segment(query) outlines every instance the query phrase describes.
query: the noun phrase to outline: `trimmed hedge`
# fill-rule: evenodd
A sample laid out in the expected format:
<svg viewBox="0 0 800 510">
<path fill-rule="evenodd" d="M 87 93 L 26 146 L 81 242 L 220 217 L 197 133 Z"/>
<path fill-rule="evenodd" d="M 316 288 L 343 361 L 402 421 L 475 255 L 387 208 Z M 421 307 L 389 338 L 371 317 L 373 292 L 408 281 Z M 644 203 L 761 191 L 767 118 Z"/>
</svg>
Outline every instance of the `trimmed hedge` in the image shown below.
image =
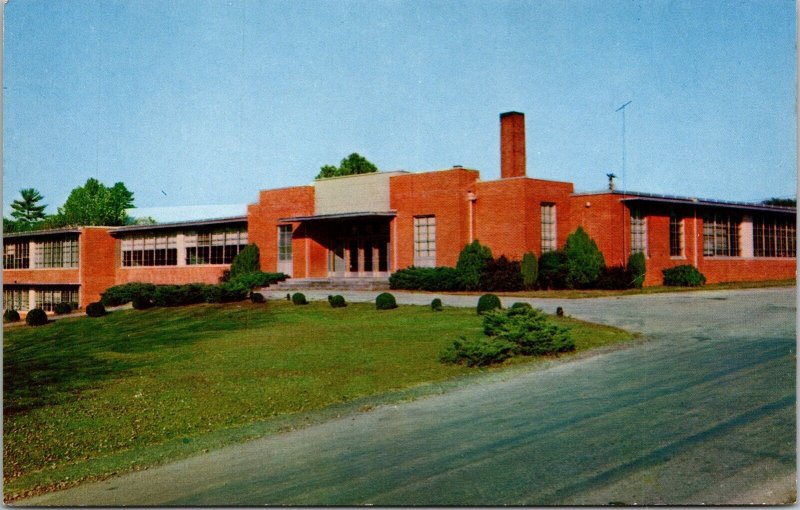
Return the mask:
<svg viewBox="0 0 800 510">
<path fill-rule="evenodd" d="M 126 284 L 118 285 L 110 287 L 102 293 L 100 301 L 106 306 L 118 306 L 132 301 L 137 296 L 145 296 L 151 300 L 157 286 L 151 283 L 133 282 Z"/>
<path fill-rule="evenodd" d="M 431 305 L 431 309 L 434 311 L 442 311 L 443 309 L 443 304 L 440 298 L 436 298 L 432 300 Z"/>
<path fill-rule="evenodd" d="M 86 315 L 89 317 L 101 317 L 106 314 L 106 310 L 104 305 L 100 302 L 94 302 L 87 305 L 86 310 Z"/>
<path fill-rule="evenodd" d="M 594 287 L 598 289 L 617 290 L 621 290 L 630 288 L 634 286 L 634 278 L 629 270 L 619 266 L 613 266 L 604 268 L 599 278 L 595 283 Z"/>
<path fill-rule="evenodd" d="M 542 289 L 563 289 L 567 288 L 568 276 L 568 259 L 566 253 L 561 250 L 555 250 L 543 253 L 539 260 L 539 271 L 538 286 Z"/>
<path fill-rule="evenodd" d="M 690 264 L 686 264 L 684 265 L 676 266 L 662 271 L 663 275 L 663 283 L 667 286 L 700 286 L 705 284 L 706 278 L 697 268 Z"/>
<path fill-rule="evenodd" d="M 40 308 L 34 308 L 27 313 L 25 321 L 30 326 L 39 326 L 44 325 L 48 323 L 48 318 L 45 311 Z"/>
<path fill-rule="evenodd" d="M 258 292 L 251 292 L 250 296 L 251 302 L 259 304 L 267 302 L 266 301 L 264 295 Z"/>
<path fill-rule="evenodd" d="M 508 260 L 504 255 L 498 258 L 487 261 L 481 273 L 479 280 L 479 290 L 491 292 L 514 291 L 523 290 L 524 286 L 523 278 L 520 267 L 520 262 Z"/>
<path fill-rule="evenodd" d="M 297 292 L 299 293 L 294 293 L 291 297 L 293 304 L 298 305 L 307 305 L 308 303 L 304 294 Z"/>
<path fill-rule="evenodd" d="M 485 294 L 479 297 L 476 309 L 479 315 L 495 309 L 500 309 L 502 306 L 499 297 L 493 294 Z"/>
<path fill-rule="evenodd" d="M 150 298 L 142 295 L 138 295 L 133 298 L 132 304 L 133 308 L 137 310 L 141 310 L 148 309 L 154 306 Z"/>
<path fill-rule="evenodd" d="M 54 309 L 55 314 L 60 315 L 68 314 L 72 312 L 72 308 L 70 304 L 65 302 L 63 302 L 55 304 Z"/>
<path fill-rule="evenodd" d="M 251 290 L 260 287 L 265 287 L 285 280 L 289 277 L 284 273 L 258 272 L 247 273 L 236 276 L 232 276 L 227 283 L 241 286 Z"/>
<path fill-rule="evenodd" d="M 332 295 L 334 296 L 329 296 L 328 301 L 332 308 L 342 308 L 347 306 L 345 299 L 342 295 Z"/>
<path fill-rule="evenodd" d="M 6 310 L 3 315 L 3 318 L 4 322 L 16 322 L 20 321 L 20 316 L 18 312 L 18 311 L 11 309 L 10 310 Z"/>
<path fill-rule="evenodd" d="M 533 290 L 537 284 L 538 276 L 538 261 L 535 252 L 526 252 L 522 258 L 520 266 L 520 271 L 522 275 L 524 290 Z"/>
<path fill-rule="evenodd" d="M 385 310 L 394 309 L 398 307 L 395 297 L 390 293 L 385 292 L 380 294 L 376 297 L 376 310 Z"/>
<path fill-rule="evenodd" d="M 465 289 L 458 269 L 447 267 L 424 268 L 412 266 L 411 267 L 400 270 L 390 275 L 389 279 L 390 289 L 396 289 L 434 291 L 456 291 Z"/>
</svg>

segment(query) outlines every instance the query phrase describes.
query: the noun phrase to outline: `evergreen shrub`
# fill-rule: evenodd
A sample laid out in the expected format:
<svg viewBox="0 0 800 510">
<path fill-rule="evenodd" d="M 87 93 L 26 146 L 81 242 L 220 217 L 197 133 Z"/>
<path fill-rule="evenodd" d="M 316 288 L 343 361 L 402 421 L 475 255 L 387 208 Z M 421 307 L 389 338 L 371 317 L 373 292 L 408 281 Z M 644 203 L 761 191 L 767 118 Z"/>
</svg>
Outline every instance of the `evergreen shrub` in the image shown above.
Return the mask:
<svg viewBox="0 0 800 510">
<path fill-rule="evenodd" d="M 596 244 L 580 226 L 578 229 L 567 237 L 564 249 L 567 259 L 567 287 L 572 288 L 591 288 L 598 279 L 605 264 L 604 258 Z"/>
<path fill-rule="evenodd" d="M 501 302 L 498 296 L 491 294 L 485 294 L 480 296 L 476 309 L 479 315 L 495 309 L 501 309 Z"/>
<path fill-rule="evenodd" d="M 429 291 L 452 291 L 463 290 L 463 285 L 460 272 L 454 268 L 446 267 L 424 268 L 412 266 L 393 273 L 389 278 L 390 289 L 420 290 Z"/>
<path fill-rule="evenodd" d="M 150 283 L 132 282 L 126 284 L 118 285 L 110 287 L 101 294 L 101 302 L 106 306 L 118 306 L 133 301 L 134 297 L 138 295 L 152 299 L 153 295 L 155 291 L 156 285 Z"/>
<path fill-rule="evenodd" d="M 65 302 L 63 302 L 55 304 L 54 309 L 55 314 L 60 315 L 68 314 L 72 312 L 72 308 L 69 303 Z"/>
<path fill-rule="evenodd" d="M 501 362 L 513 356 L 515 347 L 513 343 L 507 341 L 500 338 L 493 338 L 467 339 L 461 337 L 453 342 L 453 344 L 444 349 L 439 358 L 441 362 L 453 364 L 463 364 L 470 367 L 477 366 L 485 366 Z"/>
<path fill-rule="evenodd" d="M 342 295 L 334 295 L 329 297 L 329 303 L 331 307 L 336 308 L 340 308 L 348 306 L 345 299 Z"/>
<path fill-rule="evenodd" d="M 394 309 L 398 307 L 395 297 L 390 293 L 385 292 L 380 294 L 376 297 L 376 310 L 385 310 Z"/>
<path fill-rule="evenodd" d="M 256 272 L 260 272 L 260 254 L 258 246 L 254 244 L 249 244 L 237 254 L 232 261 L 229 275 L 229 279 L 232 280 L 242 275 Z"/>
<path fill-rule="evenodd" d="M 542 310 L 522 307 L 518 307 L 502 311 L 491 311 L 484 315 L 483 322 L 484 334 L 510 342 L 516 345 L 514 352 L 523 355 L 539 355 L 559 353 L 574 350 L 575 344 L 568 329 L 554 324 Z"/>
<path fill-rule="evenodd" d="M 518 291 L 524 289 L 523 277 L 520 268 L 520 263 L 516 261 L 509 261 L 504 255 L 496 259 L 489 260 L 484 267 L 479 278 L 479 290 L 489 292 Z"/>
<path fill-rule="evenodd" d="M 662 271 L 663 275 L 663 283 L 667 286 L 700 286 L 705 284 L 706 278 L 697 268 L 690 264 L 686 264 L 684 265 L 676 266 Z"/>
<path fill-rule="evenodd" d="M 642 288 L 646 272 L 646 262 L 644 253 L 638 251 L 637 253 L 631 254 L 628 260 L 627 268 L 632 277 L 632 285 L 636 288 Z"/>
<path fill-rule="evenodd" d="M 250 296 L 251 302 L 260 304 L 266 302 L 264 295 L 258 292 L 251 292 Z"/>
<path fill-rule="evenodd" d="M 153 303 L 149 297 L 142 295 L 136 295 L 133 299 L 132 304 L 133 308 L 137 310 L 143 310 L 148 309 L 153 307 Z"/>
<path fill-rule="evenodd" d="M 297 292 L 299 293 L 294 293 L 291 297 L 291 301 L 296 305 L 304 305 L 308 304 L 308 302 L 304 294 Z"/>
<path fill-rule="evenodd" d="M 538 261 L 535 252 L 526 252 L 523 256 L 520 266 L 523 282 L 523 286 L 525 290 L 533 290 L 536 286 L 538 278 Z"/>
<path fill-rule="evenodd" d="M 465 290 L 478 290 L 480 287 L 480 281 L 481 275 L 485 267 L 492 259 L 492 252 L 488 247 L 481 245 L 476 239 L 473 242 L 465 246 L 460 253 L 456 268 L 459 273 L 461 279 L 462 285 Z"/>
<path fill-rule="evenodd" d="M 539 260 L 539 271 L 538 286 L 542 289 L 563 289 L 567 288 L 568 274 L 567 255 L 561 250 L 556 250 L 543 253 Z"/>
<path fill-rule="evenodd" d="M 39 326 L 44 325 L 48 323 L 48 318 L 45 311 L 40 308 L 34 308 L 27 313 L 25 321 L 30 326 Z"/>
<path fill-rule="evenodd" d="M 106 310 L 104 305 L 100 302 L 94 302 L 87 305 L 86 310 L 86 315 L 89 317 L 100 317 L 106 315 Z"/>
<path fill-rule="evenodd" d="M 18 312 L 18 311 L 11 309 L 10 310 L 6 310 L 3 315 L 3 318 L 4 322 L 16 322 L 20 321 L 20 316 Z"/>
<path fill-rule="evenodd" d="M 443 304 L 440 298 L 434 298 L 431 303 L 431 309 L 434 311 L 442 311 L 443 309 Z"/>
<path fill-rule="evenodd" d="M 613 266 L 611 267 L 605 267 L 597 281 L 595 283 L 594 287 L 598 289 L 617 290 L 621 290 L 631 288 L 634 282 L 634 279 L 630 271 L 620 266 Z"/>
</svg>

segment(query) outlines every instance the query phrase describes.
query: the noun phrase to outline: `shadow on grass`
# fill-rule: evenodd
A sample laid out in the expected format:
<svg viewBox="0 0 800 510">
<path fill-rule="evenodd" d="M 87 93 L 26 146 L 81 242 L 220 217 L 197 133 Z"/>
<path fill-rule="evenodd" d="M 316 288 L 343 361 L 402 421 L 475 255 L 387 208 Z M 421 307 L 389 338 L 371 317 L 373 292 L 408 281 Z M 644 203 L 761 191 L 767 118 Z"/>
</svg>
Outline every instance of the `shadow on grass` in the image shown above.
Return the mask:
<svg viewBox="0 0 800 510">
<path fill-rule="evenodd" d="M 87 318 L 66 319 L 36 328 L 28 327 L 5 331 L 3 365 L 4 412 L 6 416 L 61 402 L 107 379 L 139 366 L 157 364 L 173 357 L 164 354 L 163 350 L 204 340 L 224 332 L 243 330 L 256 326 L 263 326 L 272 320 L 264 305 L 242 303 L 231 305 L 199 305 L 177 308 L 164 308 L 141 311 L 118 311 L 101 318 Z"/>
</svg>

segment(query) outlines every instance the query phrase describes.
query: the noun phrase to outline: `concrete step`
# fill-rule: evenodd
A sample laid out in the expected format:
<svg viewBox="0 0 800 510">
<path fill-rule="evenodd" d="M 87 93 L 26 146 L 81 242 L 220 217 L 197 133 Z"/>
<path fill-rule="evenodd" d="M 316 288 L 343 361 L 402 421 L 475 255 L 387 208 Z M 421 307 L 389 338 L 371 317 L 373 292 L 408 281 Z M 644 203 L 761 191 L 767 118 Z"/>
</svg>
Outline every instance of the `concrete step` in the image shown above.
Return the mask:
<svg viewBox="0 0 800 510">
<path fill-rule="evenodd" d="M 262 290 L 276 291 L 317 290 L 389 290 L 389 285 L 388 278 L 300 278 L 298 279 L 291 279 L 272 285 Z"/>
</svg>

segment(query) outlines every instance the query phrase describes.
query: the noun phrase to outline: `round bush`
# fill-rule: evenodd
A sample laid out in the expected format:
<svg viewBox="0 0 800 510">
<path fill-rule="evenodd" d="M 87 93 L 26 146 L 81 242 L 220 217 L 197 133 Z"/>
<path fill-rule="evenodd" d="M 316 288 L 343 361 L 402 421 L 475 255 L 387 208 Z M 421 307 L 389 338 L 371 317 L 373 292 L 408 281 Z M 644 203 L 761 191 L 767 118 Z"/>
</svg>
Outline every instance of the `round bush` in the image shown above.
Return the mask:
<svg viewBox="0 0 800 510">
<path fill-rule="evenodd" d="M 37 326 L 44 325 L 48 323 L 48 318 L 44 310 L 38 308 L 34 308 L 27 313 L 26 319 L 26 323 L 31 326 Z"/>
<path fill-rule="evenodd" d="M 337 308 L 346 307 L 347 305 L 345 298 L 341 295 L 335 295 L 329 297 L 329 303 L 333 308 Z"/>
<path fill-rule="evenodd" d="M 390 293 L 385 292 L 380 294 L 376 298 L 376 310 L 387 310 L 397 308 L 396 298 Z"/>
<path fill-rule="evenodd" d="M 69 303 L 63 302 L 61 303 L 57 303 L 54 307 L 54 311 L 57 315 L 61 315 L 70 313 L 72 310 L 72 308 Z"/>
<path fill-rule="evenodd" d="M 13 310 L 6 310 L 3 315 L 3 318 L 4 322 L 16 322 L 20 320 L 20 316 L 18 312 L 17 311 L 12 309 Z"/>
<path fill-rule="evenodd" d="M 308 302 L 304 294 L 297 292 L 299 293 L 294 293 L 291 297 L 291 301 L 296 305 L 304 305 L 308 304 Z"/>
<path fill-rule="evenodd" d="M 443 306 L 442 302 L 440 298 L 436 298 L 432 300 L 431 305 L 431 309 L 434 311 L 441 311 L 443 310 Z"/>
<path fill-rule="evenodd" d="M 512 304 L 510 308 L 513 309 L 526 309 L 530 310 L 534 308 L 529 303 L 521 302 L 516 302 Z"/>
<path fill-rule="evenodd" d="M 265 303 L 266 301 L 264 295 L 258 292 L 251 292 L 250 298 L 253 303 Z"/>
<path fill-rule="evenodd" d="M 148 297 L 141 295 L 135 295 L 132 301 L 132 305 L 134 309 L 138 310 L 142 310 L 150 308 L 154 306 L 152 302 Z"/>
<path fill-rule="evenodd" d="M 499 297 L 493 294 L 485 294 L 480 297 L 477 306 L 477 313 L 482 314 L 488 311 L 502 308 L 501 303 Z"/>
<path fill-rule="evenodd" d="M 663 275 L 663 283 L 667 286 L 700 286 L 705 284 L 706 278 L 697 268 L 690 264 L 686 264 L 684 265 L 676 266 L 662 271 Z"/>
<path fill-rule="evenodd" d="M 86 315 L 90 317 L 100 317 L 105 315 L 106 311 L 105 306 L 100 302 L 94 302 L 87 305 L 86 310 Z"/>
</svg>

